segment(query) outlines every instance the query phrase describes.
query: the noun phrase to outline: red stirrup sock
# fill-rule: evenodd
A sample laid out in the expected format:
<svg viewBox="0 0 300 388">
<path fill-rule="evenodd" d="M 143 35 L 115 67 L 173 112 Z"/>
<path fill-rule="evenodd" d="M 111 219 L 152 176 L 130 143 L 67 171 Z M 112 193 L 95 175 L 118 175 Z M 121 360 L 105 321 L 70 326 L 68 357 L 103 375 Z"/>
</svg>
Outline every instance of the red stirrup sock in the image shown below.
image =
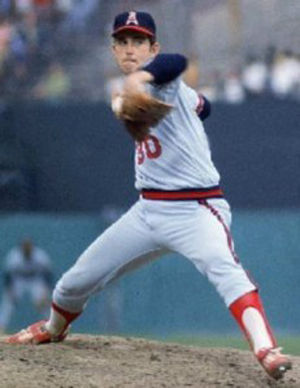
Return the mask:
<svg viewBox="0 0 300 388">
<path fill-rule="evenodd" d="M 63 333 L 70 324 L 73 321 L 82 313 L 80 312 L 74 313 L 67 311 L 63 309 L 59 306 L 52 302 L 52 306 L 49 319 L 45 325 L 46 328 L 51 334 L 56 335 Z"/>
<path fill-rule="evenodd" d="M 272 348 L 277 346 L 276 341 L 266 316 L 258 291 L 253 291 L 244 295 L 231 304 L 229 308 L 232 314 L 236 320 L 255 354 L 257 354 L 260 349 L 265 348 Z"/>
</svg>

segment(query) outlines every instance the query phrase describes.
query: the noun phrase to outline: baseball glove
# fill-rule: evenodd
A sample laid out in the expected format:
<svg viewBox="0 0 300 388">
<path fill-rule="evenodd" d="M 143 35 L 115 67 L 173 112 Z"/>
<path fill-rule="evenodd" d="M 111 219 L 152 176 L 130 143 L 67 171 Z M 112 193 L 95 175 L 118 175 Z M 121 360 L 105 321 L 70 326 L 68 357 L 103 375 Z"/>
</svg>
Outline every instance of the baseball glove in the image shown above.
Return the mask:
<svg viewBox="0 0 300 388">
<path fill-rule="evenodd" d="M 118 96 L 116 101 L 112 103 L 112 107 L 118 118 L 124 122 L 126 128 L 133 138 L 138 141 L 143 141 L 148 134 L 151 127 L 155 126 L 169 113 L 173 106 L 153 97 L 145 92 L 137 92 L 135 93 L 125 93 L 121 96 Z"/>
</svg>

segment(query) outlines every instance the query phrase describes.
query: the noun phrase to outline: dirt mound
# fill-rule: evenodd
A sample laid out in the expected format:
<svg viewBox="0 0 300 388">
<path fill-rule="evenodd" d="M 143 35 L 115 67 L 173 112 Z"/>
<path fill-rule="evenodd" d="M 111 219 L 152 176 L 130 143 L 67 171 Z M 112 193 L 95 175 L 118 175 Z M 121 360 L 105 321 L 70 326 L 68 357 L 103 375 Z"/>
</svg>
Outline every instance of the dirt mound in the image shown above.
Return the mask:
<svg viewBox="0 0 300 388">
<path fill-rule="evenodd" d="M 269 387 L 294 388 L 300 388 L 300 357 L 293 357 L 294 367 L 292 371 L 288 373 L 283 382 L 278 383 L 270 380 L 261 369 L 250 352 L 228 349 L 192 347 L 133 338 L 106 337 L 102 336 L 72 335 L 63 343 L 34 346 L 23 346 L 2 344 L 0 351 L 0 388 L 115 388 L 136 387 L 149 388 L 170 387 L 174 388 L 187 387 L 207 388 L 214 387 L 264 388 Z"/>
</svg>

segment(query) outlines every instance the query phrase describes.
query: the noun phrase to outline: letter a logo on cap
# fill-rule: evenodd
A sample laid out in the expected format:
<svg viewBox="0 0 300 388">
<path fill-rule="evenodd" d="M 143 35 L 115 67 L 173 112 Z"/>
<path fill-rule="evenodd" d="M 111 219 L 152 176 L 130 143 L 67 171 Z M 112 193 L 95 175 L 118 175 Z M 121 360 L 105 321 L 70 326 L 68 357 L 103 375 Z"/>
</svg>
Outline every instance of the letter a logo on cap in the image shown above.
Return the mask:
<svg viewBox="0 0 300 388">
<path fill-rule="evenodd" d="M 128 18 L 126 22 L 126 25 L 132 24 L 139 25 L 139 24 L 136 17 L 136 12 L 132 11 L 130 11 L 129 14 Z"/>
</svg>

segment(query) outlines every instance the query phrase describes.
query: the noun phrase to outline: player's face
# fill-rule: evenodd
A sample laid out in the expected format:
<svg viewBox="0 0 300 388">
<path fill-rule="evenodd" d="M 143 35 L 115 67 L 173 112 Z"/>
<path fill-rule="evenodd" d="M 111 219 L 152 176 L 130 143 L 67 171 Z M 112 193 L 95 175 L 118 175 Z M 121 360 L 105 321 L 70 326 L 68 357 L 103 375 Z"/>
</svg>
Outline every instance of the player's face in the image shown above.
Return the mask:
<svg viewBox="0 0 300 388">
<path fill-rule="evenodd" d="M 150 59 L 157 55 L 159 51 L 159 45 L 157 42 L 151 43 L 149 39 L 146 35 L 139 33 L 128 32 L 124 32 L 115 37 L 112 48 L 116 62 L 124 74 L 128 74 L 132 73 L 136 71 L 140 68 Z"/>
<path fill-rule="evenodd" d="M 32 242 L 29 240 L 24 240 L 21 245 L 22 249 L 25 259 L 29 260 L 31 258 L 32 248 L 33 250 Z"/>
</svg>

